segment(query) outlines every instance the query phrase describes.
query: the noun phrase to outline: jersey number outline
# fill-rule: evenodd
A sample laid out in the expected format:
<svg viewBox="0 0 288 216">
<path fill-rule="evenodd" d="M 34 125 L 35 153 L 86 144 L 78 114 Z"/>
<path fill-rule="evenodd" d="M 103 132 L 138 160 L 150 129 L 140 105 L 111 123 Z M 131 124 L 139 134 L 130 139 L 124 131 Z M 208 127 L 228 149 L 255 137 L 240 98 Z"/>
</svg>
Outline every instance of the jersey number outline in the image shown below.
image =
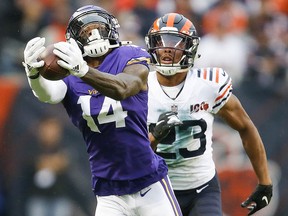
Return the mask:
<svg viewBox="0 0 288 216">
<path fill-rule="evenodd" d="M 183 121 L 183 125 L 178 126 L 179 132 L 190 129 L 191 127 L 191 134 L 192 132 L 194 127 L 199 127 L 200 131 L 196 133 L 193 134 L 193 139 L 199 139 L 200 143 L 200 145 L 198 149 L 194 150 L 191 151 L 186 148 L 180 148 L 178 149 L 179 153 L 183 158 L 187 158 L 196 157 L 201 155 L 205 153 L 206 148 L 206 144 L 207 142 L 205 133 L 207 129 L 207 124 L 205 120 L 204 119 L 200 119 L 198 120 L 185 120 Z M 161 143 L 161 144 L 168 145 L 172 145 L 173 143 L 176 139 L 176 130 L 177 129 L 173 128 L 168 135 Z M 156 153 L 165 159 L 176 159 L 177 154 L 176 153 L 176 152 L 172 153 L 172 152 L 158 152 Z"/>
<path fill-rule="evenodd" d="M 97 117 L 99 124 L 103 124 L 108 123 L 115 122 L 116 128 L 126 127 L 125 119 L 127 116 L 127 111 L 124 111 L 120 101 L 117 101 L 111 98 L 107 97 L 105 97 L 100 111 Z M 91 117 L 90 104 L 91 96 L 89 95 L 83 95 L 85 96 L 80 96 L 76 104 L 80 104 L 81 106 L 82 112 L 83 110 L 82 116 L 87 122 L 87 126 L 92 130 L 90 131 L 101 133 L 99 129 L 92 116 Z M 108 113 L 111 107 L 113 113 Z"/>
</svg>

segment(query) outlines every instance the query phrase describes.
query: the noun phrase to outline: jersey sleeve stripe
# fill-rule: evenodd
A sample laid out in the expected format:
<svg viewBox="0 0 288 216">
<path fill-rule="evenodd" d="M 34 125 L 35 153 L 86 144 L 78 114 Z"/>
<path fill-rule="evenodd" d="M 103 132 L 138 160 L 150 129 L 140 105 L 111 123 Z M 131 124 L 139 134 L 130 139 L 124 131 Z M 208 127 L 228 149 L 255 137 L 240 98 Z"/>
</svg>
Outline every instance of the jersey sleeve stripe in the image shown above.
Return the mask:
<svg viewBox="0 0 288 216">
<path fill-rule="evenodd" d="M 232 91 L 232 83 L 230 83 L 226 88 L 222 94 L 215 99 L 215 102 L 221 99 L 226 95 L 227 91 L 231 89 Z"/>
<path fill-rule="evenodd" d="M 221 82 L 220 81 L 220 70 L 222 69 L 218 68 L 200 68 L 202 69 L 197 69 L 197 76 L 200 78 L 204 78 L 202 79 L 207 80 L 217 83 Z"/>
<path fill-rule="evenodd" d="M 228 76 L 224 84 L 219 88 L 219 92 L 221 92 L 224 87 L 227 86 L 228 83 L 231 83 L 231 78 Z"/>
<path fill-rule="evenodd" d="M 213 68 L 210 68 L 209 73 L 209 80 L 212 81 L 213 81 Z"/>
<path fill-rule="evenodd" d="M 198 69 L 197 72 L 197 77 L 199 77 L 200 79 L 201 75 L 201 69 Z"/>
<path fill-rule="evenodd" d="M 215 79 L 216 83 L 219 83 L 219 68 L 216 68 L 216 81 Z"/>
<path fill-rule="evenodd" d="M 213 110 L 222 104 L 224 103 L 222 102 L 225 102 L 230 96 L 232 92 L 232 89 L 230 89 L 227 95 L 227 96 L 217 103 L 212 107 Z"/>
<path fill-rule="evenodd" d="M 207 77 L 207 71 L 206 67 L 203 71 L 203 77 L 206 81 Z"/>
<path fill-rule="evenodd" d="M 140 58 L 135 58 L 130 60 L 130 61 L 127 62 L 127 65 L 129 65 L 142 62 L 148 64 L 150 63 L 150 59 L 145 57 L 138 57 Z"/>
</svg>

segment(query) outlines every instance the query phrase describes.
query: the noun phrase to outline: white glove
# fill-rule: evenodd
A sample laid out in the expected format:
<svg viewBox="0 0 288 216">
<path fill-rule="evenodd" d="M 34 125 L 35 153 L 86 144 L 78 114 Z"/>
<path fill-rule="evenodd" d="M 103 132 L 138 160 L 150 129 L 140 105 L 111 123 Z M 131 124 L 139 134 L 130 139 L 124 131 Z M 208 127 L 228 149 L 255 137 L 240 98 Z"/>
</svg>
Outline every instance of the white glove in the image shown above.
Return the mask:
<svg viewBox="0 0 288 216">
<path fill-rule="evenodd" d="M 42 67 L 45 64 L 43 60 L 39 61 L 38 60 L 38 59 L 40 55 L 45 49 L 44 45 L 45 43 L 45 38 L 36 37 L 36 38 L 31 39 L 27 44 L 24 51 L 24 62 L 22 63 L 25 68 L 26 74 L 30 79 L 34 79 L 39 77 L 39 73 L 38 68 Z"/>
<path fill-rule="evenodd" d="M 61 60 L 58 60 L 57 63 L 62 67 L 70 71 L 71 74 L 78 77 L 82 77 L 88 72 L 89 68 L 86 61 L 82 58 L 82 53 L 76 42 L 72 37 L 68 42 L 59 42 L 55 44 L 54 43 L 54 48 L 53 53 L 58 56 Z"/>
</svg>

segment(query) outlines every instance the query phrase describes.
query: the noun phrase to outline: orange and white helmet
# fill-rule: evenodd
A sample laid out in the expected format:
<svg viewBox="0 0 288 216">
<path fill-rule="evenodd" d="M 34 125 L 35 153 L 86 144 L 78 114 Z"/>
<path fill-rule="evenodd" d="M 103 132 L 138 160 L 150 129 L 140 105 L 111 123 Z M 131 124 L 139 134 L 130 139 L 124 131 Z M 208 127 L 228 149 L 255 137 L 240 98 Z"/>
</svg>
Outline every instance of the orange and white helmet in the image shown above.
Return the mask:
<svg viewBox="0 0 288 216">
<path fill-rule="evenodd" d="M 187 69 L 193 66 L 198 47 L 200 40 L 197 34 L 196 28 L 191 21 L 182 15 L 177 13 L 168 13 L 161 17 L 156 19 L 146 35 L 145 40 L 148 51 L 152 57 L 151 61 L 158 71 L 164 75 L 168 76 L 173 75 L 180 72 L 187 71 Z M 180 50 L 183 54 L 179 62 L 174 62 L 175 52 L 172 63 L 167 64 L 161 63 L 159 51 L 166 49 Z"/>
</svg>

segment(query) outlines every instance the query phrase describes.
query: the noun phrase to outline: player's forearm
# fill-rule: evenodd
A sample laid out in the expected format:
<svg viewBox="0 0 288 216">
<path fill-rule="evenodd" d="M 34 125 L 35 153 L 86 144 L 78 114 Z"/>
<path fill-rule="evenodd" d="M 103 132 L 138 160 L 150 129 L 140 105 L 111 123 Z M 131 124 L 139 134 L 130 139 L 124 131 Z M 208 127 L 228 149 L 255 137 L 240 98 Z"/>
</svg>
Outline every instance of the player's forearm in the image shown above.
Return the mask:
<svg viewBox="0 0 288 216">
<path fill-rule="evenodd" d="M 50 81 L 45 79 L 40 76 L 39 78 L 35 79 L 29 79 L 28 77 L 28 82 L 33 92 L 33 93 L 40 101 L 53 104 L 60 103 L 58 102 L 62 101 L 65 96 L 67 90 L 67 86 L 66 85 L 62 80 L 56 81 Z"/>
<path fill-rule="evenodd" d="M 245 150 L 250 160 L 254 170 L 258 178 L 259 182 L 259 184 L 267 185 L 272 184 L 272 181 L 269 174 L 267 158 L 265 149 L 263 143 L 257 130 L 254 126 L 252 130 L 251 128 L 250 131 L 245 133 L 240 134 L 243 144 Z"/>
<path fill-rule="evenodd" d="M 153 150 L 154 151 L 155 151 L 159 142 L 158 142 L 152 134 L 153 133 L 149 132 L 148 137 L 149 135 L 150 145 Z"/>
<path fill-rule="evenodd" d="M 103 73 L 95 69 L 89 68 L 89 72 L 81 79 L 93 87 L 98 91 L 104 95 L 114 99 L 117 100 L 122 100 L 128 97 L 136 94 L 141 90 L 141 86 L 143 85 L 140 78 L 123 73 L 121 73 L 115 76 L 107 73 Z"/>
</svg>

